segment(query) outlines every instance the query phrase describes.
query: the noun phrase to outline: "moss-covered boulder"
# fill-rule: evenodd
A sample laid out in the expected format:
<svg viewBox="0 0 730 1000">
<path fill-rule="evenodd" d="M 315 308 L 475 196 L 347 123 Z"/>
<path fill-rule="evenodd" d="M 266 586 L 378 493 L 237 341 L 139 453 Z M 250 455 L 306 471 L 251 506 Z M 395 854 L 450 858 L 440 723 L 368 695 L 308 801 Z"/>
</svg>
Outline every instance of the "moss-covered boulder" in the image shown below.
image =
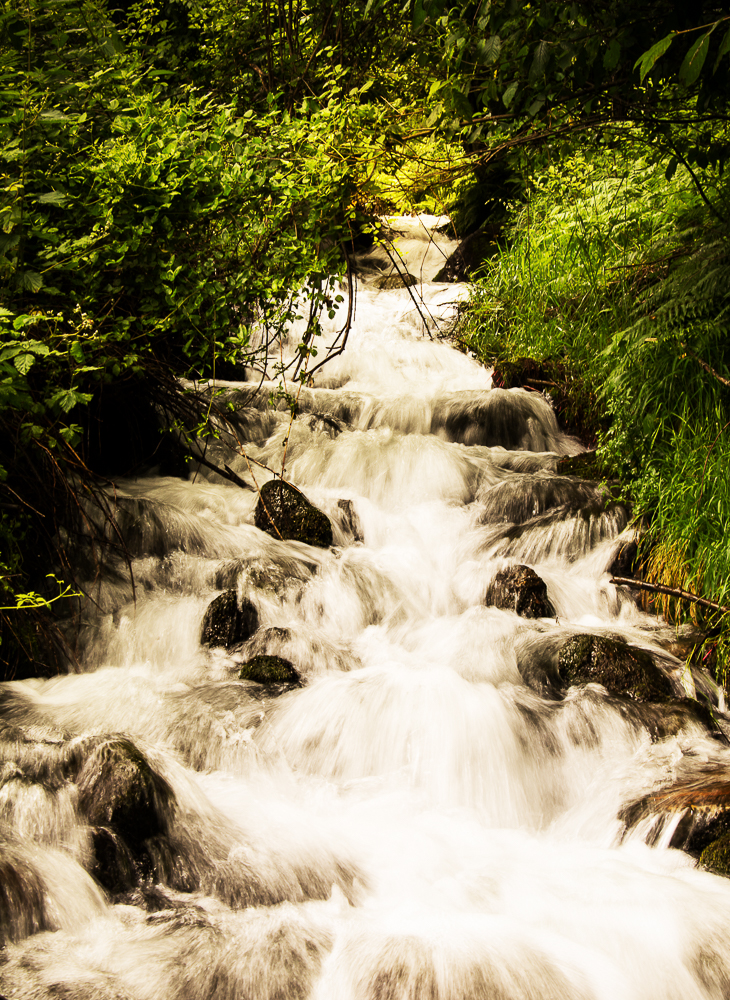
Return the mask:
<svg viewBox="0 0 730 1000">
<path fill-rule="evenodd" d="M 590 683 L 601 684 L 612 695 L 626 695 L 639 701 L 654 702 L 664 702 L 672 697 L 672 689 L 670 681 L 655 664 L 648 653 L 630 646 L 621 639 L 592 635 L 577 635 L 570 638 L 560 650 L 558 668 L 560 678 L 565 687 Z"/>
<path fill-rule="evenodd" d="M 224 648 L 228 649 L 249 639 L 258 627 L 258 612 L 250 601 L 244 599 L 239 608 L 236 590 L 228 590 L 213 600 L 207 609 L 203 621 L 201 635 L 201 643 L 214 648 Z"/>
<path fill-rule="evenodd" d="M 699 864 L 717 874 L 730 878 L 730 831 L 714 841 L 703 850 L 699 858 Z"/>
<path fill-rule="evenodd" d="M 295 540 L 323 548 L 329 548 L 333 542 L 332 524 L 326 514 L 309 502 L 301 492 L 289 483 L 276 478 L 263 485 L 254 513 L 255 526 L 276 538 Z"/>
<path fill-rule="evenodd" d="M 517 565 L 498 572 L 488 588 L 485 600 L 485 604 L 505 610 L 511 610 L 524 617 L 531 618 L 554 617 L 555 611 L 547 595 L 547 588 L 545 583 L 532 568 L 522 565 Z"/>
<path fill-rule="evenodd" d="M 293 664 L 288 660 L 278 656 L 261 654 L 253 657 L 244 663 L 240 669 L 239 678 L 263 684 L 300 684 L 300 677 Z"/>
</svg>

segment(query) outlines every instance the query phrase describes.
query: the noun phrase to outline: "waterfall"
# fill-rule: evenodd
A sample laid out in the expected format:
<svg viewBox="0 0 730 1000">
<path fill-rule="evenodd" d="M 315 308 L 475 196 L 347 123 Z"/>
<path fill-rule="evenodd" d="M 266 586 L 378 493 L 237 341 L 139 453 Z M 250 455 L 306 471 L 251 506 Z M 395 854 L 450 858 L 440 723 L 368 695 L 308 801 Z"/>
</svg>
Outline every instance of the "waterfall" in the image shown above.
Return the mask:
<svg viewBox="0 0 730 1000">
<path fill-rule="evenodd" d="M 577 635 L 622 642 L 655 665 L 681 716 L 688 674 L 668 648 L 674 632 L 609 582 L 611 562 L 632 532 L 626 510 L 600 487 L 559 473 L 559 460 L 584 449 L 560 431 L 548 398 L 537 392 L 492 388 L 490 373 L 447 337 L 467 288 L 434 282 L 439 244 L 411 228 L 401 247 L 417 286 L 391 288 L 360 280 L 347 347 L 299 391 L 299 416 L 267 404 L 275 383 L 221 383 L 237 434 L 210 438 L 207 453 L 252 487 L 244 490 L 200 465 L 188 480 L 154 475 L 117 483 L 111 504 L 128 553 L 89 570 L 89 604 L 82 609 L 82 672 L 0 687 L 1 996 L 31 1000 L 629 1000 L 703 1000 L 730 997 L 730 885 L 673 845 L 688 810 L 653 814 L 641 805 L 686 775 L 721 775 L 728 762 L 727 740 L 690 715 L 671 726 L 660 706 L 619 696 L 600 683 L 564 683 L 559 675 L 560 650 Z M 255 526 L 258 492 L 283 467 L 285 477 L 330 519 L 334 545 L 325 547 L 277 537 Z M 547 587 L 542 612 L 528 618 L 490 598 L 502 570 L 527 565 Z M 255 624 L 254 633 L 224 647 L 200 642 L 206 611 L 217 596 L 230 591 Z M 242 667 L 255 656 L 280 656 L 294 667 L 296 682 L 241 679 Z M 321 352 L 336 340 L 347 304 L 323 324 Z M 698 671 L 692 688 L 717 701 L 712 682 Z M 370 255 L 367 265 L 380 274 L 385 263 Z M 286 351 L 295 351 L 300 332 L 294 327 Z"/>
</svg>

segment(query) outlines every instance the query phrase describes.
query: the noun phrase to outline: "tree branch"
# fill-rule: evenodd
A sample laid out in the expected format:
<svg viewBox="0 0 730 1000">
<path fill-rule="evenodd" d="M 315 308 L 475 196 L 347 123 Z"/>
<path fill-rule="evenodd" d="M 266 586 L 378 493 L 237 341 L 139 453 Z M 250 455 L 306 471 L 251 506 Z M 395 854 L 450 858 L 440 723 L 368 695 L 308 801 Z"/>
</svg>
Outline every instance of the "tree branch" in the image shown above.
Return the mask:
<svg viewBox="0 0 730 1000">
<path fill-rule="evenodd" d="M 612 577 L 609 582 L 615 585 L 625 586 L 650 592 L 665 594 L 675 598 L 699 604 L 710 609 L 730 613 L 730 608 L 715 602 L 705 599 L 686 591 L 680 589 L 633 579 L 620 577 Z"/>
</svg>

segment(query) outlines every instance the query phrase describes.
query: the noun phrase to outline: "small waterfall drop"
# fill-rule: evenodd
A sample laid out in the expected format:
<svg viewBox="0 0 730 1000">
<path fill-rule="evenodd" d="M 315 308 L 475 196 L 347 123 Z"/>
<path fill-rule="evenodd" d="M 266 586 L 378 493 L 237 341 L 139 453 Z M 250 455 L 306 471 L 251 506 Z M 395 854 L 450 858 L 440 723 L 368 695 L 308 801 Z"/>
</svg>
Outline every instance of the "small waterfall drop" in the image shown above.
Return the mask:
<svg viewBox="0 0 730 1000">
<path fill-rule="evenodd" d="M 209 454 L 252 487 L 242 490 L 201 465 L 189 480 L 153 475 L 116 484 L 114 515 L 135 575 L 121 558 L 90 584 L 80 674 L 3 684 L 0 689 L 0 930 L 3 940 L 0 995 L 31 1000 L 606 1000 L 719 1000 L 730 997 L 730 882 L 697 867 L 691 856 L 670 846 L 683 813 L 658 820 L 642 802 L 686 773 L 728 773 L 730 750 L 689 715 L 672 732 L 658 708 L 617 696 L 600 683 L 560 684 L 559 651 L 575 637 L 624 641 L 652 658 L 680 707 L 689 682 L 667 647 L 671 632 L 609 583 L 609 566 L 631 532 L 624 507 L 609 502 L 600 486 L 558 474 L 558 461 L 583 449 L 560 431 L 548 399 L 538 392 L 492 388 L 490 373 L 446 338 L 466 288 L 433 282 L 441 250 L 414 226 L 401 245 L 408 269 L 421 280 L 409 289 L 360 284 L 347 348 L 300 390 L 298 418 L 267 404 L 273 384 L 221 382 L 242 447 L 225 435 L 209 442 Z M 285 477 L 331 520 L 334 544 L 328 548 L 277 538 L 255 526 L 258 491 L 285 462 Z M 201 643 L 205 613 L 215 598 L 230 590 L 255 618 L 255 631 L 226 649 Z M 529 617 L 487 602 L 502 571 L 527 565 L 547 587 L 543 612 Z M 239 677 L 253 656 L 285 658 L 300 682 L 265 684 Z M 338 335 L 347 301 L 333 320 L 324 320 L 320 354 Z M 693 683 L 716 699 L 710 680 L 698 674 Z"/>
</svg>

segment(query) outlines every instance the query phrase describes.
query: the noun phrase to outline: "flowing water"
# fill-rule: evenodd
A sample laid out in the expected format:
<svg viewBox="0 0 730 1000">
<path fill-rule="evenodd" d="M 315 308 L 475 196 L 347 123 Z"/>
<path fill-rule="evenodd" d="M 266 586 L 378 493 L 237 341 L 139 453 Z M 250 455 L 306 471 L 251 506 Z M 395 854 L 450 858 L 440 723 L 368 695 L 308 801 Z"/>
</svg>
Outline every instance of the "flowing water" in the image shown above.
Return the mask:
<svg viewBox="0 0 730 1000">
<path fill-rule="evenodd" d="M 579 453 L 582 446 L 560 432 L 549 404 L 540 393 L 492 388 L 490 373 L 444 338 L 465 288 L 426 281 L 410 290 L 359 286 L 348 347 L 302 390 L 298 420 L 266 405 L 269 386 L 227 384 L 240 439 L 249 458 L 285 473 L 332 520 L 335 544 L 330 550 L 273 538 L 252 524 L 257 492 L 232 485 L 204 467 L 188 480 L 153 475 L 119 484 L 113 501 L 131 558 L 135 592 L 124 559 L 88 574 L 100 611 L 87 608 L 80 674 L 3 685 L 0 754 L 2 996 L 30 1000 L 558 1000 L 698 1000 L 730 996 L 730 882 L 697 868 L 689 855 L 668 847 L 672 833 L 645 822 L 626 835 L 621 808 L 674 778 L 693 762 L 724 767 L 728 752 L 698 724 L 659 741 L 636 712 L 595 684 L 558 693 L 550 681 L 558 648 L 575 633 L 611 634 L 652 652 L 676 688 L 713 687 L 664 651 L 671 632 L 609 583 L 608 568 L 629 530 L 624 509 L 603 503 L 598 488 L 556 476 L 557 457 Z M 514 563 L 527 563 L 545 580 L 556 617 L 531 619 L 484 604 L 496 571 Z M 261 627 L 247 643 L 229 652 L 201 645 L 201 622 L 211 599 L 230 587 L 256 606 Z M 273 687 L 237 679 L 241 662 L 260 651 L 286 657 L 298 668 L 303 685 Z M 208 456 L 260 487 L 272 474 L 246 460 L 225 434 L 210 442 Z M 114 788 L 142 787 L 143 818 L 114 807 Z M 335 338 L 343 310 L 323 334 Z"/>
</svg>

